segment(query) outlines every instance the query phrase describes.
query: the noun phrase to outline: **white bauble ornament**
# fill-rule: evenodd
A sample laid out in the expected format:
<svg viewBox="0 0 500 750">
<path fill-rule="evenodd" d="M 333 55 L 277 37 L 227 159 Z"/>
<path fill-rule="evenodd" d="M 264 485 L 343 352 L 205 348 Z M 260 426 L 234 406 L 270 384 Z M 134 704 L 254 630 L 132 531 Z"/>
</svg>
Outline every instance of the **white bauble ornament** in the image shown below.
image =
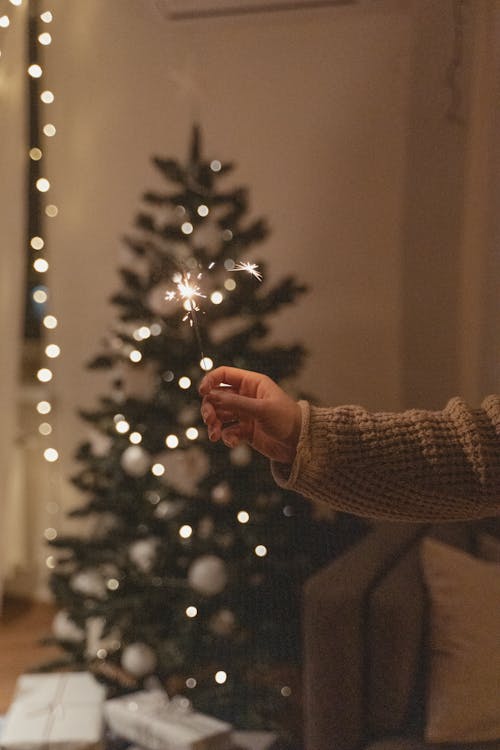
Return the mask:
<svg viewBox="0 0 500 750">
<path fill-rule="evenodd" d="M 133 643 L 125 647 L 122 653 L 121 660 L 122 667 L 128 672 L 135 677 L 140 678 L 147 676 L 154 672 L 157 662 L 157 658 L 155 653 L 151 647 L 143 643 Z"/>
<path fill-rule="evenodd" d="M 188 573 L 188 582 L 192 589 L 204 595 L 209 596 L 215 595 L 221 592 L 225 587 L 228 581 L 227 567 L 224 561 L 215 555 L 205 555 L 196 559 L 189 568 Z"/>
<path fill-rule="evenodd" d="M 220 245 L 222 233 L 219 225 L 212 221 L 208 220 L 198 226 L 193 233 L 191 242 L 195 248 L 205 248 L 210 251 L 216 251 Z"/>
<path fill-rule="evenodd" d="M 142 573 L 149 573 L 152 569 L 154 565 L 160 540 L 156 537 L 150 537 L 148 538 L 140 539 L 134 542 L 129 547 L 128 552 L 131 560 Z"/>
<path fill-rule="evenodd" d="M 229 636 L 233 633 L 236 623 L 235 615 L 229 609 L 222 609 L 213 616 L 210 621 L 210 627 L 211 631 L 220 636 Z"/>
<path fill-rule="evenodd" d="M 165 520 L 170 520 L 178 515 L 184 507 L 184 503 L 181 501 L 170 501 L 164 500 L 159 503 L 155 509 L 155 517 Z"/>
<path fill-rule="evenodd" d="M 115 651 L 119 649 L 121 644 L 120 639 L 120 633 L 115 627 L 104 636 L 103 633 L 106 623 L 105 618 L 101 617 L 89 617 L 86 621 L 86 654 L 88 658 L 96 658 L 98 651 L 103 650 L 107 653 Z"/>
<path fill-rule="evenodd" d="M 156 391 L 158 384 L 158 374 L 156 362 L 146 361 L 138 364 L 121 363 L 121 375 L 123 391 L 126 397 L 147 400 L 151 400 Z"/>
<path fill-rule="evenodd" d="M 189 405 L 180 410 L 178 417 L 178 421 L 181 425 L 185 426 L 189 426 L 194 425 L 198 422 L 199 416 L 199 405 Z"/>
<path fill-rule="evenodd" d="M 55 616 L 52 623 L 52 633 L 58 638 L 62 640 L 77 642 L 81 642 L 84 638 L 84 631 L 76 625 L 76 624 L 71 618 L 66 610 L 59 610 Z"/>
<path fill-rule="evenodd" d="M 110 436 L 97 431 L 98 430 L 90 430 L 89 435 L 89 441 L 93 455 L 97 457 L 104 457 L 110 453 L 113 442 Z"/>
<path fill-rule="evenodd" d="M 127 474 L 134 477 L 139 477 L 143 476 L 148 472 L 151 465 L 151 457 L 142 447 L 135 445 L 129 446 L 131 447 L 126 448 L 121 457 L 120 462 L 122 467 Z"/>
<path fill-rule="evenodd" d="M 242 467 L 247 465 L 251 462 L 252 454 L 251 450 L 246 443 L 241 443 L 241 444 L 230 450 L 230 460 L 233 465 Z"/>
<path fill-rule="evenodd" d="M 212 518 L 208 517 L 204 517 L 199 522 L 197 530 L 197 534 L 200 539 L 207 539 L 211 537 L 214 531 L 215 524 Z"/>
<path fill-rule="evenodd" d="M 162 316 L 170 314 L 175 310 L 172 301 L 168 302 L 165 298 L 167 291 L 175 289 L 174 283 L 161 282 L 151 289 L 147 296 L 147 304 L 151 311 L 157 315 Z"/>
<path fill-rule="evenodd" d="M 209 460 L 204 450 L 198 446 L 194 446 L 185 450 L 178 449 L 166 452 L 157 457 L 158 462 L 162 463 L 165 468 L 165 473 L 162 478 L 165 483 L 174 488 L 178 492 L 190 496 L 195 494 L 197 489 L 198 483 L 205 477 L 209 470 L 210 466 Z"/>
<path fill-rule="evenodd" d="M 228 482 L 224 481 L 212 488 L 211 493 L 211 498 L 214 503 L 221 505 L 227 504 L 231 501 L 232 497 L 232 493 L 231 488 Z"/>
<path fill-rule="evenodd" d="M 73 575 L 70 581 L 71 588 L 76 592 L 85 596 L 94 597 L 102 599 L 106 596 L 106 587 L 102 576 L 97 570 L 89 569 L 87 570 L 83 570 Z"/>
</svg>

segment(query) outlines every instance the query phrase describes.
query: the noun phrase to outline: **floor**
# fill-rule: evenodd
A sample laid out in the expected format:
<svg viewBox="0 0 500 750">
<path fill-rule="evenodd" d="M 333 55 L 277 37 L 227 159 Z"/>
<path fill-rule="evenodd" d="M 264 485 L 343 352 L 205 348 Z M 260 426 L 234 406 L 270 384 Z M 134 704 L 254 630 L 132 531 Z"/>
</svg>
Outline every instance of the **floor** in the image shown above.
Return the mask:
<svg viewBox="0 0 500 750">
<path fill-rule="evenodd" d="M 51 658 L 57 651 L 51 648 L 38 644 L 38 640 L 50 633 L 52 620 L 55 613 L 54 607 L 48 604 L 19 599 L 7 598 L 3 603 L 3 610 L 0 619 L 0 715 L 5 713 L 12 699 L 17 677 L 24 671 L 37 666 Z"/>
</svg>

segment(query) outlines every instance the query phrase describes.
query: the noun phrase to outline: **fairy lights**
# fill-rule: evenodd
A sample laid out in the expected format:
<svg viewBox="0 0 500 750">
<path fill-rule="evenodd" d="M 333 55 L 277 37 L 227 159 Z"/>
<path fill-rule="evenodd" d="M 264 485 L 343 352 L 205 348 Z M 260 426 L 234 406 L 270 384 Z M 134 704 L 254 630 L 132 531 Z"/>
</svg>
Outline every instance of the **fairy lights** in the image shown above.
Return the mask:
<svg viewBox="0 0 500 750">
<path fill-rule="evenodd" d="M 151 471 L 154 476 L 158 477 L 162 476 L 165 472 L 165 467 L 160 463 L 156 463 L 152 466 Z"/>
<path fill-rule="evenodd" d="M 139 363 L 142 359 L 142 353 L 138 350 L 132 350 L 129 355 L 129 359 L 134 363 Z"/>
<path fill-rule="evenodd" d="M 37 236 L 33 236 L 30 241 L 30 245 L 33 249 L 38 250 L 39 250 L 43 249 L 44 245 L 44 241 L 41 237 Z"/>
<path fill-rule="evenodd" d="M 129 423 L 125 420 L 118 420 L 120 421 L 116 422 L 115 427 L 116 431 L 120 434 L 125 434 L 129 431 L 130 427 Z"/>
<path fill-rule="evenodd" d="M 52 187 L 47 175 L 46 149 L 41 147 L 42 138 L 53 139 L 56 135 L 57 129 L 51 117 L 47 122 L 43 117 L 46 106 L 54 103 L 55 95 L 47 86 L 40 92 L 41 80 L 45 82 L 46 68 L 41 58 L 41 51 L 52 43 L 52 34 L 40 28 L 40 23 L 51 23 L 53 19 L 51 11 L 47 10 L 38 17 L 29 13 L 29 37 L 27 69 L 27 82 L 29 93 L 29 141 L 27 153 L 28 183 L 28 227 L 27 244 L 36 253 L 28 267 L 28 280 L 34 305 L 27 318 L 27 329 L 40 339 L 41 352 L 51 363 L 61 355 L 61 347 L 52 340 L 44 341 L 45 336 L 53 336 L 59 322 L 50 310 L 46 315 L 45 305 L 50 303 L 50 293 L 46 284 L 40 284 L 40 278 L 48 276 L 49 262 L 45 256 L 47 252 L 47 239 L 44 229 L 44 216 L 51 219 L 59 214 L 56 204 L 45 200 Z M 37 413 L 46 418 L 38 426 L 38 432 L 43 441 L 52 441 L 41 451 L 46 463 L 55 464 L 59 459 L 59 452 L 52 444 L 54 428 L 49 418 L 53 410 L 51 400 L 43 397 L 36 405 Z M 60 510 L 59 502 L 52 500 L 46 506 L 47 514 L 54 518 L 44 531 L 46 541 L 54 541 L 59 534 L 53 524 Z M 52 367 L 40 366 L 36 374 L 37 381 L 45 387 L 54 380 Z M 57 559 L 50 554 L 44 562 L 51 571 L 57 567 Z M 9 0 L 13 6 L 21 5 L 22 0 Z"/>
<path fill-rule="evenodd" d="M 39 178 L 36 182 L 36 187 L 38 191 L 44 193 L 49 191 L 50 189 L 50 183 L 48 179 L 46 178 Z"/>
</svg>

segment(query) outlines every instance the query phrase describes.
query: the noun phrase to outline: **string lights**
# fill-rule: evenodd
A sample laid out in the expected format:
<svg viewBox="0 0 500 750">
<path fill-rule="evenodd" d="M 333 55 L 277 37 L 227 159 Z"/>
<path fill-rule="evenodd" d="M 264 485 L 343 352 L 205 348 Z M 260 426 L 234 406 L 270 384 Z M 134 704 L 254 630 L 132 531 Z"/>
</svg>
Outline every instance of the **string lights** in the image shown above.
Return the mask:
<svg viewBox="0 0 500 750">
<path fill-rule="evenodd" d="M 50 270 L 49 252 L 45 227 L 47 220 L 52 221 L 58 214 L 58 208 L 51 198 L 52 187 L 47 170 L 47 153 L 57 130 L 51 114 L 51 106 L 55 100 L 55 93 L 47 86 L 44 52 L 53 43 L 53 12 L 40 0 L 31 0 L 28 6 L 28 51 L 27 70 L 30 107 L 29 112 L 28 177 L 28 234 L 29 256 L 27 272 L 28 294 L 26 309 L 25 336 L 41 343 L 40 355 L 41 361 L 36 374 L 38 382 L 45 385 L 54 381 L 53 362 L 61 355 L 61 346 L 54 340 L 58 326 L 58 318 L 53 314 L 51 294 L 47 281 Z M 60 459 L 52 422 L 53 406 L 49 395 L 37 402 L 36 410 L 43 419 L 38 426 L 38 431 L 43 441 L 42 454 L 47 463 L 54 464 Z M 46 539 L 53 540 L 58 534 L 52 524 L 43 532 Z M 51 500 L 46 511 L 52 515 L 60 512 L 59 504 Z M 54 564 L 53 555 L 46 558 L 47 567 L 52 568 Z M 9 0 L 14 5 L 20 5 L 23 0 Z"/>
<path fill-rule="evenodd" d="M 57 319 L 53 314 L 47 313 L 47 304 L 50 304 L 50 295 L 45 276 L 49 270 L 49 262 L 45 256 L 47 252 L 44 225 L 44 216 L 51 219 L 55 218 L 58 213 L 58 207 L 47 199 L 52 186 L 46 175 L 46 155 L 48 139 L 52 139 L 56 133 L 56 128 L 50 116 L 50 106 L 55 100 L 55 94 L 45 86 L 45 72 L 41 57 L 42 48 L 48 47 L 52 42 L 52 33 L 47 30 L 53 19 L 53 13 L 47 8 L 41 9 L 38 0 L 35 0 L 29 20 L 29 51 L 30 57 L 28 67 L 31 106 L 29 155 L 30 161 L 30 211 L 29 244 L 34 253 L 31 261 L 32 299 L 36 306 L 35 315 L 41 323 L 39 334 L 42 341 L 46 340 L 48 333 L 56 330 L 58 323 Z M 61 347 L 53 341 L 51 336 L 51 341 L 45 345 L 44 354 L 48 365 L 38 369 L 37 377 L 40 382 L 47 383 L 53 381 L 52 361 L 60 356 Z M 53 444 L 44 449 L 43 454 L 46 461 L 53 462 L 58 461 L 59 453 Z M 54 435 L 51 424 L 46 422 L 38 429 L 43 436 Z M 47 414 L 52 410 L 50 400 L 38 403 L 37 409 L 45 408 Z"/>
</svg>

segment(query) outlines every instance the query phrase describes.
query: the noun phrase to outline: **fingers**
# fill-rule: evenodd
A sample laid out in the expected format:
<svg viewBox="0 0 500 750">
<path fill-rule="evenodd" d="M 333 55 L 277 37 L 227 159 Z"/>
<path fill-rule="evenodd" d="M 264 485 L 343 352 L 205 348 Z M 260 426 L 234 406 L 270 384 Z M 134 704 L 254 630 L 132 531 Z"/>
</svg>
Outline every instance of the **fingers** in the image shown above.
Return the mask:
<svg viewBox="0 0 500 750">
<path fill-rule="evenodd" d="M 246 442 L 252 445 L 253 437 L 253 431 L 251 423 L 247 422 L 239 422 L 223 428 L 221 432 L 221 438 L 228 447 L 234 447 L 241 442 Z"/>
<path fill-rule="evenodd" d="M 204 398 L 205 403 L 213 405 L 217 418 L 222 418 L 223 413 L 232 419 L 251 418 L 256 418 L 262 414 L 262 409 L 263 403 L 261 399 L 254 398 L 220 390 L 211 390 Z"/>
<path fill-rule="evenodd" d="M 244 381 L 247 383 L 255 383 L 256 386 L 263 377 L 261 374 L 232 367 L 226 366 L 222 366 L 215 369 L 203 377 L 199 387 L 199 391 L 202 396 L 206 395 L 213 389 L 223 383 L 227 384 L 238 390 Z"/>
<path fill-rule="evenodd" d="M 233 424 L 229 424 L 236 422 L 236 417 L 233 412 L 221 409 L 216 411 L 215 407 L 204 397 L 202 404 L 201 411 L 202 417 L 207 427 L 209 438 L 212 441 L 216 441 L 221 438 L 223 430 L 233 426 Z"/>
</svg>

